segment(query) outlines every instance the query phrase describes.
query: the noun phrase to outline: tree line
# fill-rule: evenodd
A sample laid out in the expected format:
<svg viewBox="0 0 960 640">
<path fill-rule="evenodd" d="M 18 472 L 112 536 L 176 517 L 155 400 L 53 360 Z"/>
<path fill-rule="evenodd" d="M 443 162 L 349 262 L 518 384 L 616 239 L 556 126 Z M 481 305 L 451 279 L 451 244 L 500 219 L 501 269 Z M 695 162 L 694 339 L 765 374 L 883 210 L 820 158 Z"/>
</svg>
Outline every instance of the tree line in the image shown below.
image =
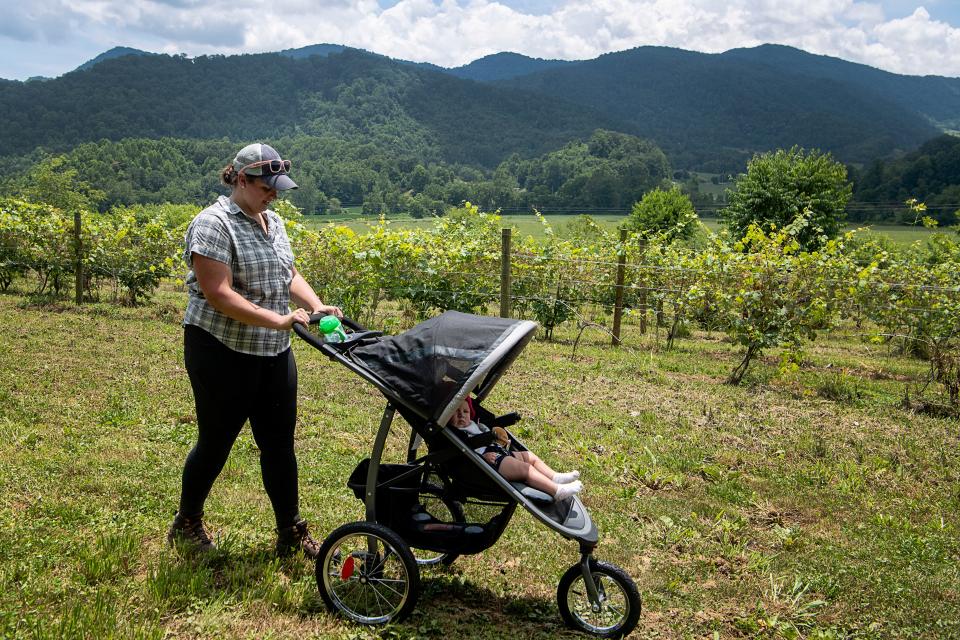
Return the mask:
<svg viewBox="0 0 960 640">
<path fill-rule="evenodd" d="M 557 149 L 530 158 L 514 152 L 492 169 L 443 160 L 425 144 L 408 146 L 402 137 L 334 136 L 288 136 L 269 141 L 294 161 L 293 176 L 301 187 L 286 196 L 307 215 L 342 213 L 344 207 L 359 207 L 367 216 L 407 214 L 417 218 L 438 215 L 469 200 L 489 211 L 567 213 L 626 212 L 650 190 L 678 185 L 698 209 L 723 212 L 733 188 L 721 200 L 700 191 L 697 178 L 685 170 L 675 171 L 666 155 L 653 143 L 628 134 L 599 129 L 584 139 L 575 139 Z M 203 205 L 225 191 L 218 185 L 218 174 L 241 143 L 227 139 L 129 138 L 118 141 L 103 140 L 81 144 L 58 156 L 38 150 L 10 162 L 11 169 L 0 176 L 0 194 L 17 194 L 18 186 L 34 168 L 55 163 L 75 169 L 79 178 L 103 194 L 97 205 L 102 212 L 116 206 L 171 203 Z M 878 160 L 867 167 L 846 166 L 844 176 L 852 191 L 845 201 L 846 220 L 917 223 L 916 216 L 902 204 L 911 198 L 926 203 L 928 216 L 943 225 L 953 224 L 960 201 L 960 138 L 942 136 L 895 160 Z M 829 158 L 830 166 L 839 165 L 830 155 L 813 151 L 818 158 Z M 748 174 L 728 177 L 732 187 Z"/>
<path fill-rule="evenodd" d="M 555 151 L 527 160 L 514 153 L 491 172 L 475 166 L 424 159 L 424 154 L 408 150 L 400 153 L 392 145 L 330 136 L 296 136 L 269 141 L 294 163 L 292 174 L 300 188 L 288 194 L 292 203 L 308 214 L 339 213 L 343 206 L 360 206 L 369 215 L 407 213 L 417 217 L 443 214 L 448 207 L 470 200 L 487 209 L 628 208 L 647 191 L 667 183 L 673 171 L 665 155 L 656 145 L 627 134 L 598 130 L 585 140 L 576 140 Z M 216 181 L 220 171 L 231 159 L 238 144 L 227 140 L 191 140 L 164 138 L 83 143 L 60 157 L 35 154 L 20 164 L 23 173 L 12 172 L 1 178 L 0 189 L 13 193 L 32 167 L 57 162 L 76 170 L 78 178 L 104 194 L 98 205 L 102 211 L 118 205 L 177 203 L 205 204 L 222 192 Z"/>
<path fill-rule="evenodd" d="M 902 202 L 912 198 L 926 203 L 928 215 L 942 224 L 955 223 L 955 214 L 960 208 L 960 138 L 952 135 L 942 135 L 926 142 L 919 149 L 894 159 L 878 159 L 860 169 L 853 169 L 851 175 L 854 185 L 854 200 L 861 205 L 854 219 L 889 219 L 894 217 L 884 205 L 891 202 Z M 910 212 L 905 210 L 899 214 L 899 221 L 909 222 Z"/>
</svg>

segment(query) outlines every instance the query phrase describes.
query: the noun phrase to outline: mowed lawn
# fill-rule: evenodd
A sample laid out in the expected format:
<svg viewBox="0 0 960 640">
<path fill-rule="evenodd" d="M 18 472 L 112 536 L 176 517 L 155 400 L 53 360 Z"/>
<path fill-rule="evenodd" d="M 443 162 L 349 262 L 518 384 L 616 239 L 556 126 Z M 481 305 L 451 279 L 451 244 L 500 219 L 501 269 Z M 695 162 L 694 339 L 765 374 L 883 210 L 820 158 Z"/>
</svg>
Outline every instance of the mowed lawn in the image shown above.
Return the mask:
<svg viewBox="0 0 960 640">
<path fill-rule="evenodd" d="M 918 226 L 865 223 L 849 225 L 845 230 L 860 229 L 887 236 L 897 245 L 904 246 L 929 238 L 936 230 Z M 303 221 L 308 228 L 316 229 L 331 223 L 346 226 L 360 234 L 368 232 L 371 226 L 378 223 L 377 219 L 353 215 L 332 217 L 320 216 L 304 216 Z M 530 236 L 541 239 L 545 237 L 543 223 L 534 215 L 504 215 L 501 220 L 504 227 L 513 227 L 520 236 Z M 431 229 L 435 223 L 433 218 L 414 219 L 407 216 L 398 216 L 389 220 L 390 228 Z M 591 216 L 597 224 L 611 232 L 616 232 L 617 228 L 626 220 L 626 216 L 613 214 L 600 214 Z M 554 230 L 562 235 L 564 227 L 577 217 L 573 215 L 547 215 L 543 217 Z M 703 224 L 712 231 L 716 232 L 723 228 L 718 218 L 703 218 Z"/>
<path fill-rule="evenodd" d="M 669 351 L 628 318 L 624 348 L 612 349 L 607 335 L 588 330 L 571 360 L 575 328 L 558 328 L 556 342 L 533 341 L 497 387 L 487 406 L 524 415 L 517 434 L 559 469 L 580 468 L 585 484 L 584 499 L 600 529 L 599 558 L 620 564 L 636 578 L 645 603 L 635 638 L 960 638 L 960 422 L 902 409 L 905 390 L 926 372 L 926 362 L 897 355 L 893 346 L 868 344 L 854 337 L 818 342 L 799 372 L 778 375 L 775 353 L 765 357 L 738 388 L 722 384 L 737 359 L 737 350 L 719 334 L 696 334 Z M 0 295 L 0 578 L 0 638 L 583 638 L 562 628 L 555 601 L 556 582 L 577 556 L 577 548 L 519 512 L 498 544 L 482 554 L 458 559 L 449 569 L 426 569 L 419 605 L 407 622 L 376 630 L 365 630 L 326 613 L 317 594 L 312 565 L 303 558 L 275 559 L 272 515 L 260 482 L 257 450 L 248 430 L 241 435 L 207 505 L 206 516 L 221 549 L 202 561 L 167 548 L 163 537 L 177 504 L 181 466 L 195 435 L 192 397 L 182 362 L 182 292 L 166 284 L 153 301 L 135 310 L 104 304 L 29 306 L 19 291 Z M 342 523 L 362 519 L 363 508 L 344 484 L 355 464 L 369 453 L 385 402 L 372 388 L 297 340 L 301 403 L 297 438 L 302 510 L 320 539 Z M 407 435 L 401 432 L 390 443 L 391 456 L 398 457 Z"/>
</svg>

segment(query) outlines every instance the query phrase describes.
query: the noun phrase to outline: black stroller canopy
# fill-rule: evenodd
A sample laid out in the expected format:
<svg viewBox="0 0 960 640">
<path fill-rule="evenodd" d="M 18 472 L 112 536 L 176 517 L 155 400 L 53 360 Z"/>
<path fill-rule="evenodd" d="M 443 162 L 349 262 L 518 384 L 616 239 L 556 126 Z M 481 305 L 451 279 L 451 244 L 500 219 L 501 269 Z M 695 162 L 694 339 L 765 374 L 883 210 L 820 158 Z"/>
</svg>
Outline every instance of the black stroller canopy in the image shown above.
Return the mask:
<svg viewBox="0 0 960 640">
<path fill-rule="evenodd" d="M 533 336 L 537 326 L 534 322 L 474 315 L 453 311 L 447 311 L 399 335 L 385 338 L 373 344 L 359 346 L 351 351 L 352 358 L 375 374 L 425 418 L 441 426 L 445 425 L 461 402 L 475 389 L 478 400 L 482 400 L 488 394 L 502 374 L 516 358 Z"/>
</svg>

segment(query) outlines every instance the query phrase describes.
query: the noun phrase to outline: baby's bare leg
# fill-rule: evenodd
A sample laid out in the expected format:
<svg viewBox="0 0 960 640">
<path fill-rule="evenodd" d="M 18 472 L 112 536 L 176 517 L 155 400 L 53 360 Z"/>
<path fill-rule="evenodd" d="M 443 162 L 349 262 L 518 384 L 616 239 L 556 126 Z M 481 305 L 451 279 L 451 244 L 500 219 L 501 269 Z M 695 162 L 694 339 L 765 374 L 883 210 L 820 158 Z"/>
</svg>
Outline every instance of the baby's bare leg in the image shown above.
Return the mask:
<svg viewBox="0 0 960 640">
<path fill-rule="evenodd" d="M 510 454 L 535 467 L 541 474 L 552 480 L 557 473 L 535 454 L 529 451 L 517 451 Z"/>
<path fill-rule="evenodd" d="M 501 462 L 498 472 L 505 478 L 512 481 L 520 481 L 534 488 L 547 493 L 552 496 L 556 495 L 558 485 L 552 481 L 552 475 L 547 476 L 531 464 L 512 456 L 505 456 Z M 484 459 L 492 464 L 496 457 L 496 453 L 488 453 L 483 455 Z"/>
</svg>

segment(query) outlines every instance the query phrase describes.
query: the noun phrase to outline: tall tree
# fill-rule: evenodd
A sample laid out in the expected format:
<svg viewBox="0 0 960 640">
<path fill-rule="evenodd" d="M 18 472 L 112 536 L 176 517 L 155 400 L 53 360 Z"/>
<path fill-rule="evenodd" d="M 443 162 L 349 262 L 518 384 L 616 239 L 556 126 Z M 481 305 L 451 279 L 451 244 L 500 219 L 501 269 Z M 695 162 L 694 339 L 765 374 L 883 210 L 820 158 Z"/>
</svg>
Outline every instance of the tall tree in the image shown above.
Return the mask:
<svg viewBox="0 0 960 640">
<path fill-rule="evenodd" d="M 797 146 L 787 150 L 780 149 L 774 152 L 755 155 L 748 164 L 747 172 L 737 177 L 734 190 L 728 190 L 729 206 L 720 213 L 735 239 L 742 238 L 751 224 L 756 223 L 762 226 L 772 222 L 777 228 L 783 228 L 803 214 L 809 222 L 802 232 L 798 232 L 797 239 L 805 249 L 817 248 L 839 233 L 845 219 L 845 207 L 851 196 L 852 186 L 848 180 L 846 167 L 833 159 L 831 155 L 814 150 L 807 152 Z"/>
</svg>

